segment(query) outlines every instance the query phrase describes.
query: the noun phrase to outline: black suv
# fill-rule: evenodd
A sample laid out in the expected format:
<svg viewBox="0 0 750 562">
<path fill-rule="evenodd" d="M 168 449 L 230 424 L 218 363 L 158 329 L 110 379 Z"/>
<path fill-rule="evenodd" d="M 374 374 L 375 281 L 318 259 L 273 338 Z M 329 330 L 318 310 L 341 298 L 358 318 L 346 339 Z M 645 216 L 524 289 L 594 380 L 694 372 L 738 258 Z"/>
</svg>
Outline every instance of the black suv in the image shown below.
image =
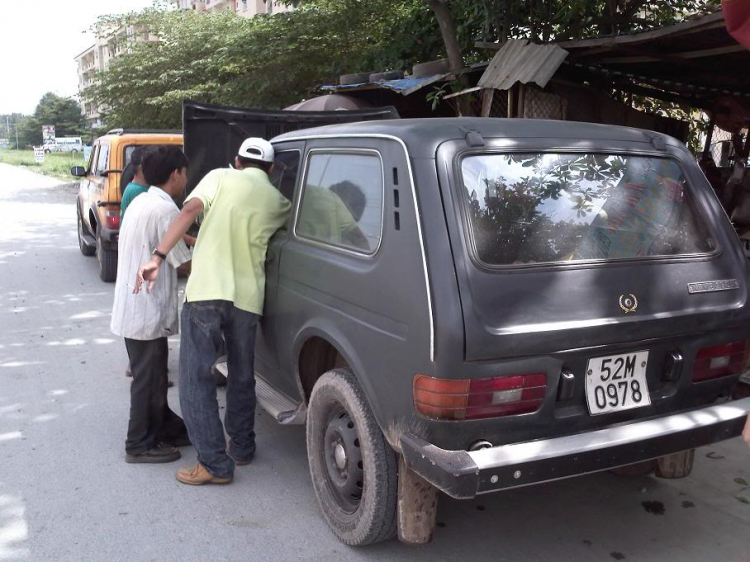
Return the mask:
<svg viewBox="0 0 750 562">
<path fill-rule="evenodd" d="M 299 130 L 272 139 L 277 154 L 272 180 L 294 206 L 288 226 L 274 237 L 268 251 L 265 312 L 257 344 L 257 389 L 259 402 L 281 423 L 306 423 L 310 475 L 321 510 L 333 532 L 347 544 L 362 545 L 394 536 L 414 542 L 428 540 L 434 525 L 436 489 L 458 499 L 637 463 L 666 477 L 685 476 L 692 468 L 693 448 L 740 435 L 750 398 L 731 401 L 731 394 L 749 359 L 748 261 L 727 217 L 690 153 L 676 139 L 643 130 L 569 122 L 469 118 L 375 121 Z"/>
</svg>

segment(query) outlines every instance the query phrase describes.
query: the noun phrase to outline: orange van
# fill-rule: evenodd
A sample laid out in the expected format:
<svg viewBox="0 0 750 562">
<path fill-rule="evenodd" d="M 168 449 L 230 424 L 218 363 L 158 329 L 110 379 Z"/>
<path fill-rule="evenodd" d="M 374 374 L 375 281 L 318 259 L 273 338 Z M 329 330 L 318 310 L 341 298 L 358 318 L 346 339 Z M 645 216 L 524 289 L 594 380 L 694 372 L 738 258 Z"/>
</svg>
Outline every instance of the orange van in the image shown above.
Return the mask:
<svg viewBox="0 0 750 562">
<path fill-rule="evenodd" d="M 81 178 L 77 202 L 77 227 L 79 247 L 82 253 L 87 256 L 96 255 L 99 265 L 99 275 L 104 282 L 112 282 L 116 279 L 117 265 L 117 247 L 120 222 L 120 201 L 126 185 L 120 183 L 124 172 L 136 147 L 146 145 L 183 145 L 183 135 L 176 131 L 151 131 L 115 129 L 96 140 L 93 144 L 90 157 L 86 166 L 75 166 L 70 170 L 73 175 Z"/>
</svg>

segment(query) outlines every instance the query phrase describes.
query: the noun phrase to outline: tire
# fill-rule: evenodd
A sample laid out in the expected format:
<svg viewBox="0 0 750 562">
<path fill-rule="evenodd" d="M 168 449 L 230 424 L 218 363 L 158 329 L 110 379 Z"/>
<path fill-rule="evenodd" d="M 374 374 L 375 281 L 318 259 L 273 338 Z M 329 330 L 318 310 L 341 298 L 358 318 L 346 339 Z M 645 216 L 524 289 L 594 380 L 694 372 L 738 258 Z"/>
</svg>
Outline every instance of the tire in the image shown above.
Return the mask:
<svg viewBox="0 0 750 562">
<path fill-rule="evenodd" d="M 369 82 L 373 83 L 392 80 L 403 79 L 404 75 L 403 71 L 397 70 L 395 71 L 385 71 L 387 72 L 374 73 L 369 76 Z"/>
<path fill-rule="evenodd" d="M 49 150 L 45 149 L 44 152 L 44 154 L 49 154 L 52 152 Z"/>
<path fill-rule="evenodd" d="M 340 75 L 339 81 L 340 85 L 350 85 L 366 83 L 369 81 L 369 77 L 371 73 L 367 72 L 362 73 Z"/>
<path fill-rule="evenodd" d="M 96 245 L 91 245 L 86 242 L 83 236 L 83 221 L 79 210 L 77 213 L 77 232 L 78 238 L 79 248 L 81 252 L 84 256 L 93 256 L 96 252 Z"/>
<path fill-rule="evenodd" d="M 71 152 L 71 154 L 76 154 L 79 152 L 75 149 L 72 149 Z"/>
<path fill-rule="evenodd" d="M 315 385 L 309 403 L 306 429 L 308 458 L 314 491 L 324 518 L 335 535 L 343 542 L 351 546 L 360 546 L 383 541 L 395 536 L 397 521 L 396 516 L 398 471 L 397 456 L 385 439 L 353 374 L 345 369 L 334 369 L 322 375 Z"/>
<path fill-rule="evenodd" d="M 441 59 L 439 60 L 416 64 L 412 67 L 412 75 L 414 78 L 431 76 L 433 75 L 450 73 L 450 64 L 448 59 Z"/>
<path fill-rule="evenodd" d="M 116 251 L 106 250 L 103 247 L 101 236 L 97 235 L 96 240 L 96 253 L 99 264 L 99 275 L 103 282 L 113 282 L 116 280 L 117 268 L 117 262 L 118 256 Z"/>
</svg>

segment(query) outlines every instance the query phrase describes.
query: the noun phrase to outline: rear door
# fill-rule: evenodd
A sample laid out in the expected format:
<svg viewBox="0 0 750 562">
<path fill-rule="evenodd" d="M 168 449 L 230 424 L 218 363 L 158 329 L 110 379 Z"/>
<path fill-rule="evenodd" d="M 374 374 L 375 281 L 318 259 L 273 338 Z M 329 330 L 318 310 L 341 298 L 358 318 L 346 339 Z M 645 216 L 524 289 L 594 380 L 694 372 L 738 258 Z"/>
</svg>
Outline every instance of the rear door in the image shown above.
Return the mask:
<svg viewBox="0 0 750 562">
<path fill-rule="evenodd" d="M 81 211 L 84 222 L 88 225 L 93 235 L 95 232 L 95 226 L 90 223 L 90 214 L 93 197 L 93 193 L 92 188 L 96 173 L 97 162 L 100 146 L 100 142 L 96 141 L 93 145 L 87 168 L 87 174 L 81 181 L 79 191 L 80 195 Z"/>
<path fill-rule="evenodd" d="M 453 230 L 466 334 L 466 359 L 471 361 L 533 355 L 586 346 L 597 346 L 715 330 L 740 324 L 747 315 L 747 265 L 728 221 L 708 186 L 685 155 L 648 151 L 649 145 L 584 149 L 578 144 L 565 149 L 565 140 L 535 140 L 461 153 L 457 146 L 441 146 L 439 161 L 444 158 L 452 163 L 442 183 L 454 185 L 444 194 L 452 203 Z"/>
<path fill-rule="evenodd" d="M 730 224 L 710 188 L 686 150 L 657 151 L 648 143 L 609 142 L 605 149 L 578 139 L 489 140 L 486 147 L 468 150 L 464 143 L 447 143 L 438 150 L 438 168 L 455 263 L 464 325 L 464 361 L 497 374 L 538 373 L 546 375 L 545 403 L 531 420 L 522 416 L 497 422 L 495 440 L 522 440 L 598 428 L 614 423 L 699 407 L 728 395 L 744 366 L 750 330 L 747 302 L 748 264 Z"/>
<path fill-rule="evenodd" d="M 108 193 L 108 179 L 105 173 L 109 168 L 110 143 L 105 139 L 100 141 L 94 168 L 93 172 L 90 176 L 89 190 L 90 196 L 90 206 L 98 220 L 100 216 L 98 203 L 102 201 L 107 201 Z"/>
</svg>

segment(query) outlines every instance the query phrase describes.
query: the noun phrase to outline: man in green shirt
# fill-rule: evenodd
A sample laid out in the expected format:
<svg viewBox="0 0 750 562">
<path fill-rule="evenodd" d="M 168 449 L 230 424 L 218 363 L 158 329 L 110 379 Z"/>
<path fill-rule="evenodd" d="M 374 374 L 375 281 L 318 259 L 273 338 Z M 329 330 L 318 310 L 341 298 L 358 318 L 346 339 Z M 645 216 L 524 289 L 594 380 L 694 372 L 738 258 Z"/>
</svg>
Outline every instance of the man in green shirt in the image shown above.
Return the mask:
<svg viewBox="0 0 750 562">
<path fill-rule="evenodd" d="M 133 180 L 128 184 L 122 194 L 120 218 L 121 222 L 123 221 L 125 214 L 127 208 L 136 197 L 148 191 L 149 187 L 142 170 L 142 166 L 143 156 L 145 151 L 145 147 L 136 147 L 131 156 L 130 165 L 132 166 L 134 174 Z"/>
<path fill-rule="evenodd" d="M 269 239 L 286 222 L 291 204 L 270 182 L 268 176 L 274 160 L 274 149 L 267 140 L 250 137 L 243 142 L 235 159 L 235 168 L 218 169 L 207 174 L 185 201 L 184 207 L 153 252 L 153 257 L 139 269 L 134 291 L 139 292 L 145 279 L 148 293 L 157 279 L 161 262 L 199 215 L 203 215 L 201 230 L 193 253 L 192 272 L 186 287 L 185 302 L 181 315 L 180 383 L 180 405 L 190 438 L 198 453 L 198 465 L 177 471 L 177 479 L 185 484 L 198 485 L 209 483 L 222 484 L 232 482 L 235 465 L 248 465 L 255 451 L 254 415 L 255 409 L 254 347 L 257 324 L 262 313 L 265 288 L 265 258 Z M 229 371 L 225 423 L 230 442 L 227 449 L 216 397 L 216 388 L 211 368 L 221 351 L 222 337 L 226 342 Z"/>
</svg>

